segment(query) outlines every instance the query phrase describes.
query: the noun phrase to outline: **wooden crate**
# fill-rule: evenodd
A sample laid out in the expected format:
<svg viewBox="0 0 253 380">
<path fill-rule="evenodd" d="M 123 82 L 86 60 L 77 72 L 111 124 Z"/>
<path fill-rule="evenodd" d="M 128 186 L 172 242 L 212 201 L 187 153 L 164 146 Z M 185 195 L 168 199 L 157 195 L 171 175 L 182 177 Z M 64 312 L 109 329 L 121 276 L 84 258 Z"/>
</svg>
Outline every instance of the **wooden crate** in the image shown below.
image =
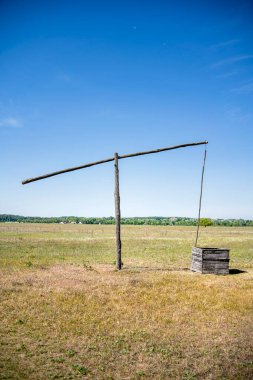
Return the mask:
<svg viewBox="0 0 253 380">
<path fill-rule="evenodd" d="M 192 250 L 192 265 L 191 270 L 197 272 L 207 274 L 220 274 L 225 275 L 229 274 L 229 250 L 224 248 L 219 248 L 197 247 L 193 247 Z"/>
</svg>

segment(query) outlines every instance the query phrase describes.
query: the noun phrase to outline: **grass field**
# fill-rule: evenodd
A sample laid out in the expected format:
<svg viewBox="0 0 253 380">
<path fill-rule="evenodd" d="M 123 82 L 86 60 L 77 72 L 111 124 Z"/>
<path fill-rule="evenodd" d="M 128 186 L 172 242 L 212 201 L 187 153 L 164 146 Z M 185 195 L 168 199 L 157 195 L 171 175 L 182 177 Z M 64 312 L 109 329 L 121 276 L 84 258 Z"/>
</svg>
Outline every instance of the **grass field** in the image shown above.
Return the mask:
<svg viewBox="0 0 253 380">
<path fill-rule="evenodd" d="M 1 296 L 0 351 L 0 379 L 112 379 L 116 380 L 139 379 L 253 379 L 253 228 L 239 228 L 211 227 L 201 230 L 199 245 L 226 247 L 231 248 L 231 274 L 227 276 L 203 275 L 190 272 L 191 252 L 196 230 L 192 227 L 122 226 L 123 270 L 117 273 L 114 268 L 115 253 L 114 226 L 27 224 L 0 224 L 0 266 L 1 270 L 0 289 Z"/>
</svg>

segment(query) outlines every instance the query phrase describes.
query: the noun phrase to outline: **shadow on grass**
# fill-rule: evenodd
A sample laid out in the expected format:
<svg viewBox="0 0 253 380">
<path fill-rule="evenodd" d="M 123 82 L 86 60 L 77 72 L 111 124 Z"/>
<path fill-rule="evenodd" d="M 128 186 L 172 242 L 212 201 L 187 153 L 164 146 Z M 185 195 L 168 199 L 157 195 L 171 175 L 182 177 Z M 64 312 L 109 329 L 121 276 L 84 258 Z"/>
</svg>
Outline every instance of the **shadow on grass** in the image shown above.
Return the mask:
<svg viewBox="0 0 253 380">
<path fill-rule="evenodd" d="M 136 266 L 132 266 L 134 267 L 128 266 L 126 266 L 122 268 L 123 270 L 138 271 L 152 271 L 150 272 L 157 271 L 162 271 L 166 272 L 177 271 L 190 271 L 190 268 L 184 268 L 186 267 L 181 268 L 177 267 L 168 267 L 170 268 L 162 267 L 164 268 L 158 267 L 154 267 Z"/>
<path fill-rule="evenodd" d="M 149 272 L 158 271 L 168 272 L 177 271 L 191 271 L 191 269 L 190 268 L 182 267 L 183 268 L 175 267 L 168 267 L 170 268 L 162 267 L 164 268 L 159 267 L 155 267 L 137 266 L 132 266 L 134 267 L 128 266 L 124 266 L 122 269 L 124 270 L 140 272 L 141 271 Z M 234 269 L 229 269 L 229 273 L 230 275 L 234 275 L 243 273 L 247 273 L 247 271 L 236 269 L 232 268 Z"/>
<path fill-rule="evenodd" d="M 229 274 L 232 275 L 244 273 L 247 273 L 247 271 L 236 269 L 229 269 Z"/>
</svg>

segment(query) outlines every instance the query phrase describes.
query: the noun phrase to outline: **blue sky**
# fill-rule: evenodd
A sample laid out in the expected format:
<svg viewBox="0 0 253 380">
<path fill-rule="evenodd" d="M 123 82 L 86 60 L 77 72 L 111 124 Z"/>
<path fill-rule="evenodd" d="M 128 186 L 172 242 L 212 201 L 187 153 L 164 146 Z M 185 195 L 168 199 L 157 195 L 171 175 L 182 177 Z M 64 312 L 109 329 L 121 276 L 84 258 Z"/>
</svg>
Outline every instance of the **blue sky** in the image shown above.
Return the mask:
<svg viewBox="0 0 253 380">
<path fill-rule="evenodd" d="M 96 1 L 9 1 L 0 2 L 0 98 L 1 180 L 0 213 L 47 216 L 60 215 L 103 216 L 114 215 L 114 184 L 112 163 L 21 186 L 22 179 L 112 156 L 116 151 L 122 154 L 203 140 L 209 140 L 203 199 L 203 216 L 215 218 L 253 218 L 253 178 L 252 174 L 253 108 L 253 1 L 230 2 L 200 1 L 145 1 L 100 2 Z M 122 216 L 197 216 L 203 146 L 153 155 L 120 161 L 120 183 Z"/>
</svg>

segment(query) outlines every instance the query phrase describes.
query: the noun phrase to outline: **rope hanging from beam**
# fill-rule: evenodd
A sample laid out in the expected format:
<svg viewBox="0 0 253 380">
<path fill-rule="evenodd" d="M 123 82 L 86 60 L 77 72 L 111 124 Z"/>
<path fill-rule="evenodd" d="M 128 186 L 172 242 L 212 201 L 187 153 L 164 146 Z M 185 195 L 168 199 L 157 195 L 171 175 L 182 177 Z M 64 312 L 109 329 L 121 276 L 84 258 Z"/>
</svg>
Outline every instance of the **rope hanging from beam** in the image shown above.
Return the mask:
<svg viewBox="0 0 253 380">
<path fill-rule="evenodd" d="M 200 194 L 199 203 L 198 216 L 197 229 L 196 234 L 195 247 L 197 247 L 198 238 L 199 234 L 200 220 L 201 211 L 202 203 L 203 185 L 204 173 L 205 171 L 206 155 L 207 152 L 206 145 L 205 146 L 204 156 L 202 170 L 201 181 Z"/>
</svg>

